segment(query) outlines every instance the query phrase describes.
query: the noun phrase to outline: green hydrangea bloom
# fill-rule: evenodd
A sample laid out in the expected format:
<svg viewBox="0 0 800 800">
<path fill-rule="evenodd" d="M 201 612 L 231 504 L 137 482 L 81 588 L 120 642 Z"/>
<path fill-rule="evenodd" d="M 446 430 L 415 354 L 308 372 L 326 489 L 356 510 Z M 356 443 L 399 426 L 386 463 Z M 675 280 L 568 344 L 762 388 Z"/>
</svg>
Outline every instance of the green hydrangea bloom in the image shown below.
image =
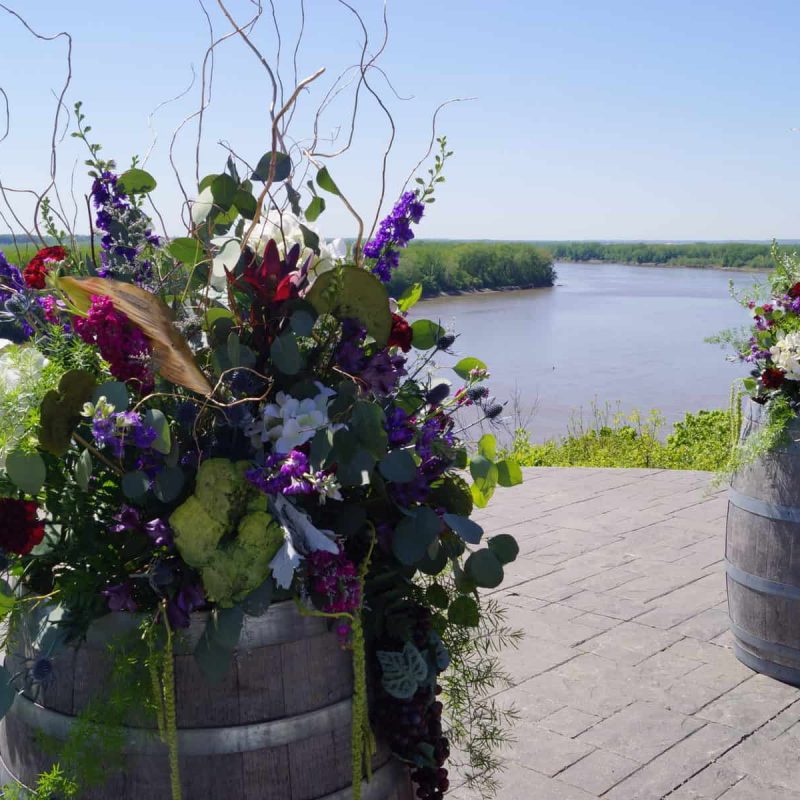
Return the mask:
<svg viewBox="0 0 800 800">
<path fill-rule="evenodd" d="M 266 499 L 244 478 L 248 462 L 232 462 L 225 459 L 209 459 L 201 464 L 197 477 L 195 491 L 170 517 L 176 546 L 185 561 L 200 571 L 208 598 L 226 608 L 242 600 L 263 582 L 270 572 L 269 563 L 283 544 L 283 530 L 266 510 Z"/>
</svg>

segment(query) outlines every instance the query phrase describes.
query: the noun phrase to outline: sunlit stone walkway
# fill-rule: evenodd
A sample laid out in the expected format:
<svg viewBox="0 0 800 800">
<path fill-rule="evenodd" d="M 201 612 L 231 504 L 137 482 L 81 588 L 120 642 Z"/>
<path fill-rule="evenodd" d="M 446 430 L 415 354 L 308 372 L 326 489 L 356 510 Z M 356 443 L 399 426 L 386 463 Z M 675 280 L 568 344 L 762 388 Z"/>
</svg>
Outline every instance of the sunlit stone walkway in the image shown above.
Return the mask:
<svg viewBox="0 0 800 800">
<path fill-rule="evenodd" d="M 649 470 L 527 469 L 523 486 L 499 492 L 491 508 L 477 517 L 489 533 L 510 532 L 517 537 L 522 551 L 499 593 L 509 605 L 509 619 L 527 633 L 522 646 L 504 658 L 516 684 L 500 696 L 518 706 L 522 715 L 499 796 L 503 800 L 660 799 L 786 800 L 800 797 L 800 691 L 749 671 L 734 658 L 727 628 L 723 558 L 726 503 L 724 490 L 710 490 L 707 473 Z M 454 800 L 476 797 L 462 787 L 453 793 Z"/>
</svg>

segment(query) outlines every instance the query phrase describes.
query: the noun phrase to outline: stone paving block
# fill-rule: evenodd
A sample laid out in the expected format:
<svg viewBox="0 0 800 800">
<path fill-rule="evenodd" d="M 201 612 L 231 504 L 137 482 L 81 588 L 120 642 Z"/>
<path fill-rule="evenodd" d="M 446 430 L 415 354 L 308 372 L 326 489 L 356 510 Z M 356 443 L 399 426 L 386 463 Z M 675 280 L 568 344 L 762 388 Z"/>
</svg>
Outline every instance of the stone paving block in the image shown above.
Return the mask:
<svg viewBox="0 0 800 800">
<path fill-rule="evenodd" d="M 720 796 L 720 800 L 797 800 L 799 794 L 795 791 L 790 791 L 756 780 L 750 776 L 746 777 Z"/>
<path fill-rule="evenodd" d="M 614 787 L 604 796 L 604 800 L 660 800 L 679 787 L 739 741 L 742 734 L 729 728 L 711 723 L 680 741 Z"/>
<path fill-rule="evenodd" d="M 774 740 L 797 725 L 800 720 L 800 698 L 798 700 L 774 717 L 763 727 L 759 731 L 760 734 Z"/>
<path fill-rule="evenodd" d="M 580 735 L 577 741 L 597 746 L 644 764 L 673 745 L 687 737 L 703 725 L 702 721 L 671 711 L 666 710 L 653 703 L 637 701 Z"/>
<path fill-rule="evenodd" d="M 717 637 L 712 640 L 712 643 L 718 646 L 722 647 L 733 650 L 734 641 L 733 636 L 730 630 L 724 632 Z"/>
<path fill-rule="evenodd" d="M 567 737 L 574 738 L 594 725 L 601 721 L 601 717 L 568 707 L 564 707 L 540 721 L 540 725 L 545 728 Z"/>
<path fill-rule="evenodd" d="M 687 681 L 710 687 L 715 689 L 719 689 L 720 693 L 728 691 L 754 675 L 752 671 L 736 659 L 730 651 L 724 651 L 728 657 L 726 661 L 706 664 L 702 664 L 692 671 L 687 677 Z"/>
<path fill-rule="evenodd" d="M 616 662 L 634 666 L 678 641 L 681 637 L 677 634 L 667 631 L 658 630 L 633 622 L 626 622 L 583 643 L 580 648 Z"/>
<path fill-rule="evenodd" d="M 526 690 L 524 685 L 505 690 L 495 695 L 495 700 L 504 708 L 514 707 L 519 715 L 520 720 L 535 722 L 551 715 L 555 712 L 565 707 L 565 703 L 561 702 L 558 698 L 538 693 L 534 693 Z"/>
<path fill-rule="evenodd" d="M 755 733 L 751 736 L 743 739 L 740 743 L 721 758 L 718 763 L 734 770 L 739 770 L 767 784 L 773 784 L 785 790 L 796 792 L 800 786 L 800 762 L 796 741 L 787 737 L 771 740 L 759 733 Z M 761 798 L 765 799 L 772 796 L 762 794 Z"/>
<path fill-rule="evenodd" d="M 753 732 L 797 700 L 800 694 L 797 689 L 780 683 L 762 675 L 754 675 L 696 713 L 697 717 L 719 723 L 747 733 Z"/>
<path fill-rule="evenodd" d="M 521 765 L 510 762 L 500 778 L 501 787 L 497 795 L 498 800 L 596 800 L 596 795 L 565 783 L 556 778 L 550 778 Z M 482 800 L 481 795 L 476 791 L 463 786 L 446 795 L 447 800 Z"/>
<path fill-rule="evenodd" d="M 663 594 L 656 594 L 654 589 L 650 598 L 641 598 L 652 608 L 638 620 L 644 624 L 663 629 L 671 628 L 706 610 L 713 608 L 725 595 L 725 583 L 716 575 L 698 576 L 696 571 L 692 571 L 692 580 Z M 624 593 L 626 586 L 619 587 L 615 592 Z M 632 591 L 625 595 L 635 600 Z"/>
<path fill-rule="evenodd" d="M 723 611 L 716 607 L 712 607 L 694 616 L 675 626 L 675 630 L 682 635 L 706 641 L 710 641 L 727 631 L 730 624 L 727 609 Z"/>
<path fill-rule="evenodd" d="M 623 623 L 621 620 L 615 618 L 589 612 L 583 612 L 574 619 L 578 623 L 592 627 L 600 631 L 604 631 Z"/>
<path fill-rule="evenodd" d="M 502 657 L 503 665 L 510 675 L 514 684 L 519 684 L 538 674 L 546 671 L 577 656 L 577 651 L 563 645 L 526 635 L 519 644 L 518 648 L 505 650 Z"/>
<path fill-rule="evenodd" d="M 619 586 L 628 582 L 643 577 L 641 572 L 630 568 L 629 563 L 623 565 L 617 566 L 601 571 L 575 582 L 581 589 L 599 592 L 604 592 Z"/>
<path fill-rule="evenodd" d="M 563 667 L 569 667 L 572 662 L 528 680 L 520 687 L 531 694 L 545 696 L 564 706 L 569 706 L 593 715 L 606 717 L 630 704 L 635 696 L 632 681 L 621 675 L 618 666 L 610 662 L 606 662 L 611 669 L 607 672 L 588 672 L 583 669 L 583 664 L 567 674 L 560 674 L 559 670 Z M 581 661 L 585 656 L 580 656 L 573 661 Z M 585 658 L 595 658 L 588 653 Z"/>
<path fill-rule="evenodd" d="M 590 753 L 594 748 L 589 744 L 547 730 L 534 723 L 524 722 L 515 728 L 516 742 L 512 745 L 509 759 L 550 777 L 561 771 Z"/>
<path fill-rule="evenodd" d="M 581 591 L 562 599 L 563 604 L 588 612 L 596 613 L 626 621 L 634 618 L 648 610 L 646 606 L 642 603 L 600 593 L 588 591 Z"/>
<path fill-rule="evenodd" d="M 564 782 L 588 791 L 598 797 L 641 766 L 639 763 L 607 751 L 598 749 L 566 769 L 558 775 L 559 779 Z"/>
<path fill-rule="evenodd" d="M 743 773 L 712 763 L 681 786 L 674 792 L 668 795 L 669 800 L 716 800 L 725 792 L 745 777 Z"/>
<path fill-rule="evenodd" d="M 634 671 L 635 679 L 645 685 L 662 688 L 670 686 L 673 682 L 677 681 L 698 668 L 698 663 L 694 660 L 685 658 L 674 654 L 668 649 L 656 653 L 635 666 Z"/>
</svg>

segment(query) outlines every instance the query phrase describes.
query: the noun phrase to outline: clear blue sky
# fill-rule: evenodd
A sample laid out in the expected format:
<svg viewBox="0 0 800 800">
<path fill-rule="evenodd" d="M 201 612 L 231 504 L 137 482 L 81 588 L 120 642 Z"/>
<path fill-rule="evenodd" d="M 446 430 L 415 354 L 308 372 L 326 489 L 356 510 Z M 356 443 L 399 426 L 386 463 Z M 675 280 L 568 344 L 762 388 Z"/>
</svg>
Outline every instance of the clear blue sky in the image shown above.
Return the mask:
<svg viewBox="0 0 800 800">
<path fill-rule="evenodd" d="M 456 96 L 476 96 L 478 100 L 449 108 L 440 119 L 455 154 L 440 195 L 419 235 L 433 237 L 540 239 L 735 239 L 800 238 L 800 154 L 799 53 L 800 5 L 786 0 L 648 0 L 525 2 L 518 0 L 389 0 L 390 42 L 381 64 L 401 94 L 415 97 L 403 103 L 382 87 L 398 123 L 398 144 L 389 162 L 390 199 L 428 143 L 431 112 L 440 101 Z M 4 0 L 44 33 L 69 30 L 74 36 L 74 76 L 67 102 L 82 99 L 96 136 L 121 164 L 148 150 L 152 136 L 147 119 L 156 104 L 183 91 L 202 59 L 209 35 L 197 1 Z M 47 173 L 49 124 L 63 72 L 64 42 L 36 42 L 14 19 L 0 12 L 0 84 L 10 98 L 12 120 L 10 136 L 0 144 L 0 177 L 11 186 L 42 185 Z M 267 149 L 267 76 L 240 41 L 230 40 L 218 49 L 215 81 L 200 174 L 220 170 L 225 156 L 219 138 L 254 160 Z M 300 56 L 301 76 L 326 65 L 331 77 L 357 58 L 361 35 L 353 17 L 334 0 L 307 0 L 308 34 Z M 366 216 L 374 209 L 381 147 L 388 129 L 373 103 L 364 95 L 355 151 L 330 170 Z M 159 138 L 148 166 L 161 181 L 156 196 L 171 233 L 177 233 L 179 196 L 166 159 L 166 147 L 175 125 L 198 104 L 198 83 L 187 97 L 159 111 L 153 122 Z M 327 236 L 354 234 L 346 213 L 331 204 L 318 223 Z M 274 0 L 285 33 L 284 62 L 297 24 L 296 0 Z M 294 133 L 305 136 L 310 113 L 327 85 L 322 83 L 301 100 Z M 58 166 L 66 199 L 77 148 L 67 138 Z M 273 61 L 275 44 L 268 13 L 254 31 L 254 38 Z M 376 38 L 380 35 L 380 2 L 355 0 Z M 178 140 L 179 162 L 185 174 L 192 172 L 193 130 Z M 347 108 L 342 102 L 323 119 L 325 132 L 347 122 Z M 241 20 L 254 8 L 250 0 L 228 0 L 229 9 Z M 214 0 L 205 0 L 220 34 L 228 29 Z M 75 182 L 78 193 L 86 191 L 79 164 Z"/>
</svg>

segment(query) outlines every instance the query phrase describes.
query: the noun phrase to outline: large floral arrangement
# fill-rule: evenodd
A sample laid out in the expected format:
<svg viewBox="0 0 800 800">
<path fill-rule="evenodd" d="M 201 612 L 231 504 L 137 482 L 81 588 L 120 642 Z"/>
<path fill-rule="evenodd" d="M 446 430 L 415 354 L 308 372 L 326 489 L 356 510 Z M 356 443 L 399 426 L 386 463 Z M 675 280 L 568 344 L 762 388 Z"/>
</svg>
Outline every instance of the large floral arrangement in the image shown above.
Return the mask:
<svg viewBox="0 0 800 800">
<path fill-rule="evenodd" d="M 421 288 L 391 299 L 385 287 L 428 207 L 449 153 L 444 138 L 428 175 L 402 196 L 367 241 L 325 241 L 314 226 L 327 196 L 342 196 L 328 169 L 319 166 L 307 205 L 294 185 L 290 156 L 274 148 L 247 171 L 231 157 L 224 171 L 200 180 L 188 235 L 170 240 L 156 235 L 142 203 L 157 181 L 135 164 L 124 172 L 100 158 L 78 105 L 76 135 L 88 145 L 94 238 L 81 248 L 50 224 L 51 241 L 25 262 L 0 254 L 0 333 L 0 549 L 10 578 L 0 599 L 4 614 L 22 614 L 45 598 L 59 609 L 57 625 L 65 640 L 79 641 L 93 621 L 111 612 L 142 614 L 152 629 L 181 630 L 197 610 L 213 612 L 195 656 L 211 679 L 225 672 L 244 615 L 264 613 L 272 601 L 294 598 L 307 613 L 328 614 L 343 646 L 354 649 L 357 697 L 363 705 L 367 681 L 376 687 L 368 711 L 355 704 L 355 778 L 361 776 L 361 753 L 373 727 L 412 768 L 420 798 L 441 798 L 448 787 L 448 742 L 443 729 L 439 677 L 448 666 L 447 637 L 479 623 L 479 587 L 498 587 L 518 548 L 507 534 L 487 539 L 471 515 L 474 505 L 485 506 L 497 485 L 510 486 L 522 480 L 515 462 L 498 457 L 491 433 L 473 443 L 461 428 L 497 418 L 502 408 L 489 397 L 487 366 L 476 358 L 460 358 L 447 380 L 432 367 L 439 354 L 453 352 L 457 337 L 432 320 L 408 319 Z M 19 680 L 34 684 L 50 673 L 42 665 Z M 790 358 L 789 343 L 773 359 L 776 370 Z M 458 413 L 471 406 L 466 424 Z"/>
</svg>

